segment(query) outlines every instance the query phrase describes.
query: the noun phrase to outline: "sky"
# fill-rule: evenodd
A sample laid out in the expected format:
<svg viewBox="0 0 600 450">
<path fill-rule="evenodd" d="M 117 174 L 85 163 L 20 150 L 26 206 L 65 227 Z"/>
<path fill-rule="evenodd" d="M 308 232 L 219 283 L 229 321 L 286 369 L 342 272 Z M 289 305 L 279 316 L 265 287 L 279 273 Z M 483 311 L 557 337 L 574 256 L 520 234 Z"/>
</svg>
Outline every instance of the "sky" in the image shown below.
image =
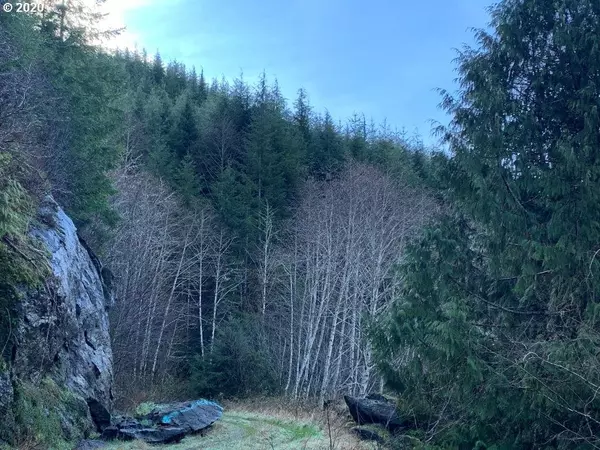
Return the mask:
<svg viewBox="0 0 600 450">
<path fill-rule="evenodd" d="M 410 135 L 419 135 L 427 145 L 436 145 L 437 139 L 431 135 L 432 122 L 447 123 L 449 119 L 439 107 L 440 97 L 437 88 L 455 90 L 455 50 L 474 43 L 472 28 L 485 28 L 489 20 L 488 7 L 495 2 L 488 0 L 161 0 L 108 0 L 106 5 L 111 26 L 126 26 L 126 31 L 109 45 L 114 47 L 145 48 L 151 56 L 159 49 L 163 61 L 176 60 L 203 70 L 208 79 L 224 77 L 231 81 L 242 73 L 246 82 L 253 83 L 264 70 L 271 81 L 276 78 L 285 97 L 292 103 L 300 86 L 307 90 L 314 109 L 319 112 L 329 111 L 335 119 L 343 122 L 355 113 L 364 113 L 367 119 L 381 124 L 385 119 L 392 129 L 404 130 Z"/>
</svg>

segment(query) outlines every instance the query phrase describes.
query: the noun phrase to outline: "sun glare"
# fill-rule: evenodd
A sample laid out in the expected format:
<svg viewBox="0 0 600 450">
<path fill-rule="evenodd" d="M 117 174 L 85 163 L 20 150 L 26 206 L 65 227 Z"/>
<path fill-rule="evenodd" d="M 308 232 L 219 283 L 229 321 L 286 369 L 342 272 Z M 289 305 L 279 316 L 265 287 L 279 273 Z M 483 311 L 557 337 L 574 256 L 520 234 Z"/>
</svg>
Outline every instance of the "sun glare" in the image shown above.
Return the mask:
<svg viewBox="0 0 600 450">
<path fill-rule="evenodd" d="M 103 43 L 104 46 L 113 49 L 123 49 L 127 48 L 132 49 L 143 45 L 140 41 L 140 37 L 135 33 L 127 28 L 127 14 L 135 10 L 150 6 L 153 0 L 107 0 L 101 7 L 101 11 L 106 15 L 104 19 L 103 27 L 107 29 L 122 30 L 118 35 Z M 95 0 L 88 0 L 93 3 Z"/>
</svg>

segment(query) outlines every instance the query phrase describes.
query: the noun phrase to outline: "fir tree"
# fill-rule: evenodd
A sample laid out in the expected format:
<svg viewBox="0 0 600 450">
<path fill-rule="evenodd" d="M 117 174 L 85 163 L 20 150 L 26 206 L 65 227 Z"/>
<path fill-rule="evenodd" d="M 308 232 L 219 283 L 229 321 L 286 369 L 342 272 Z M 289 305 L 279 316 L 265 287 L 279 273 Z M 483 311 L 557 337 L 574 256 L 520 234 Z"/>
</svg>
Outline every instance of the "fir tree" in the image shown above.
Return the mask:
<svg viewBox="0 0 600 450">
<path fill-rule="evenodd" d="M 340 135 L 337 130 L 330 114 L 326 111 L 324 118 L 316 125 L 315 138 L 308 147 L 308 161 L 309 173 L 317 179 L 329 179 L 342 168 L 345 159 L 343 143 Z"/>
<path fill-rule="evenodd" d="M 381 366 L 391 386 L 401 393 L 400 403 L 425 428 L 441 430 L 430 439 L 453 447 L 496 444 L 496 448 L 591 448 L 598 445 L 599 424 L 586 418 L 600 411 L 595 387 L 600 383 L 595 349 L 600 343 L 596 320 L 600 296 L 600 262 L 596 259 L 600 232 L 600 132 L 598 110 L 600 91 L 600 11 L 598 1 L 504 0 L 492 12 L 493 33 L 477 32 L 479 49 L 466 49 L 459 55 L 460 91 L 456 98 L 445 94 L 443 104 L 454 120 L 444 134 L 453 154 L 449 160 L 436 160 L 438 177 L 456 208 L 414 246 L 401 271 L 405 287 L 383 332 L 375 334 Z"/>
<path fill-rule="evenodd" d="M 169 137 L 168 143 L 170 150 L 182 160 L 189 152 L 192 156 L 199 151 L 198 147 L 199 141 L 199 133 L 194 109 L 189 98 L 186 96 L 183 100 L 183 107 L 181 111 L 175 115 Z"/>
<path fill-rule="evenodd" d="M 154 58 L 152 68 L 152 72 L 154 83 L 158 85 L 162 84 L 165 74 L 164 68 L 161 56 L 159 52 L 157 52 Z"/>
<path fill-rule="evenodd" d="M 298 128 L 306 146 L 310 146 L 312 138 L 311 135 L 311 121 L 312 109 L 306 92 L 303 88 L 298 91 L 298 97 L 294 104 L 294 113 L 293 118 Z"/>
</svg>

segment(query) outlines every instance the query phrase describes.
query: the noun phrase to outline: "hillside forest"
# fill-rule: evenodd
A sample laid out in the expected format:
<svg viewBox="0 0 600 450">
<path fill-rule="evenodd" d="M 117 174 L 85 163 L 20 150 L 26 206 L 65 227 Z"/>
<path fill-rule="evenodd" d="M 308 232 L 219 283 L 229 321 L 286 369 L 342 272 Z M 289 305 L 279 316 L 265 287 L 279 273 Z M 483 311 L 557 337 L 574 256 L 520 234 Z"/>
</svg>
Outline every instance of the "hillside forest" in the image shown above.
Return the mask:
<svg viewBox="0 0 600 450">
<path fill-rule="evenodd" d="M 308 92 L 301 88 L 293 100 L 284 99 L 275 77 L 263 73 L 255 85 L 242 78 L 206 80 L 203 70 L 139 50 L 106 51 L 100 43 L 114 31 L 98 29 L 99 14 L 78 0 L 50 2 L 43 14 L 0 14 L 0 309 L 0 349 L 8 362 L 12 311 L 19 296 L 15 286 L 36 278 L 26 233 L 37 204 L 49 193 L 71 215 L 82 237 L 103 261 L 118 300 L 110 310 L 116 404 L 125 409 L 145 400 L 200 396 L 215 398 L 282 397 L 291 401 L 317 404 L 349 394 L 387 393 L 396 396 L 400 413 L 415 424 L 410 434 L 417 449 L 591 449 L 600 447 L 600 3 L 595 0 L 503 0 L 490 10 L 490 29 L 475 31 L 476 45 L 459 50 L 456 62 L 459 84 L 457 92 L 440 91 L 440 106 L 452 117 L 449 127 L 439 127 L 440 148 L 425 148 L 420 141 L 358 114 L 344 122 L 312 107 Z"/>
</svg>

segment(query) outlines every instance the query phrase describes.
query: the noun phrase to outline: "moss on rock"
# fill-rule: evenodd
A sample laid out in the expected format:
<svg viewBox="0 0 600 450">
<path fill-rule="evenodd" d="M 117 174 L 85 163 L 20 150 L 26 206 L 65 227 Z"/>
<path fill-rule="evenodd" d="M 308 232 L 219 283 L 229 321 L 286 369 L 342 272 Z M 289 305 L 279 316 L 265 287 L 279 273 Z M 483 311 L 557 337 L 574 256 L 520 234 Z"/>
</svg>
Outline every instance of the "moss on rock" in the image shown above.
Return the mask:
<svg viewBox="0 0 600 450">
<path fill-rule="evenodd" d="M 37 384 L 27 383 L 19 383 L 15 391 L 15 416 L 18 430 L 17 439 L 36 442 L 45 448 L 60 449 L 71 449 L 74 442 L 87 438 L 93 430 L 92 424 L 87 405 L 84 399 L 66 390 L 59 387 L 51 379 L 47 378 Z"/>
<path fill-rule="evenodd" d="M 15 431 L 15 425 L 14 414 L 12 409 L 14 396 L 14 392 L 10 375 L 6 370 L 4 361 L 0 358 L 0 443 L 5 442 L 9 442 L 13 440 Z"/>
</svg>

